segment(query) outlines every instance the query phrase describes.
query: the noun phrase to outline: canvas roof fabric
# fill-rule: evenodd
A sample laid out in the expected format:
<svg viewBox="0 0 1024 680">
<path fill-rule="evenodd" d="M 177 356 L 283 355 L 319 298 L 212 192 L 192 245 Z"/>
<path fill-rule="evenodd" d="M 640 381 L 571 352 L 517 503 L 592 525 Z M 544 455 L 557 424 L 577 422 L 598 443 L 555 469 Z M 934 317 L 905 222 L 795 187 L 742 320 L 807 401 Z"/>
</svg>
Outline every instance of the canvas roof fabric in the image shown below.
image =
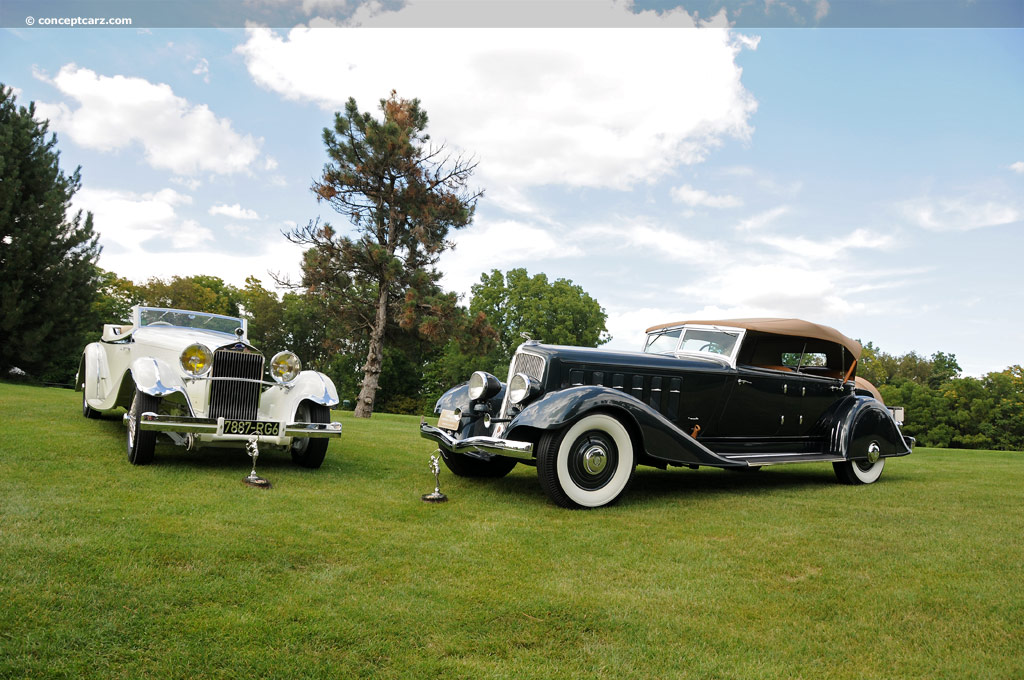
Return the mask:
<svg viewBox="0 0 1024 680">
<path fill-rule="evenodd" d="M 646 333 L 686 325 L 724 326 L 780 335 L 805 337 L 835 342 L 844 346 L 858 360 L 862 350 L 861 344 L 831 327 L 793 318 L 742 318 L 740 319 L 703 320 L 687 320 L 656 325 L 647 329 Z"/>
</svg>

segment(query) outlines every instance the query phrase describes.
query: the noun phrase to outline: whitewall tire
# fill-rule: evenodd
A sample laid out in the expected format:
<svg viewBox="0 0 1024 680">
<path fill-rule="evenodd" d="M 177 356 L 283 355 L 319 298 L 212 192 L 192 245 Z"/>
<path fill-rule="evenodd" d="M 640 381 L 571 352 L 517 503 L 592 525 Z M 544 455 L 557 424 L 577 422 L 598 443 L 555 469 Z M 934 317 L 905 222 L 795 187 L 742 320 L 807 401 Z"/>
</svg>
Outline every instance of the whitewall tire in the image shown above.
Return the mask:
<svg viewBox="0 0 1024 680">
<path fill-rule="evenodd" d="M 852 485 L 871 484 L 878 480 L 883 470 L 885 463 L 885 458 L 879 458 L 873 463 L 866 460 L 858 460 L 833 463 L 835 473 L 841 482 Z"/>
<path fill-rule="evenodd" d="M 559 506 L 570 508 L 596 508 L 615 502 L 626 489 L 632 479 L 636 464 L 632 441 L 628 432 L 621 422 L 613 416 L 601 413 L 585 416 L 563 430 L 544 433 L 538 445 L 537 467 L 541 486 L 550 499 Z"/>
</svg>

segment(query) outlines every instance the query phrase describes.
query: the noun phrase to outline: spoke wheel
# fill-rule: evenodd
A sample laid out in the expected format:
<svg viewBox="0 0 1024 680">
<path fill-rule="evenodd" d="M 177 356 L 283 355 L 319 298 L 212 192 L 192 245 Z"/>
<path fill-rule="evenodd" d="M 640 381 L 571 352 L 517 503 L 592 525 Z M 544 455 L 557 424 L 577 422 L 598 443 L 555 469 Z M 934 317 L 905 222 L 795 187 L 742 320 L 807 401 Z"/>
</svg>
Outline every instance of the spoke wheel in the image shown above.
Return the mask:
<svg viewBox="0 0 1024 680">
<path fill-rule="evenodd" d="M 630 484 L 636 465 L 632 442 L 628 432 L 619 420 L 607 414 L 592 414 L 582 418 L 571 425 L 560 430 L 544 433 L 538 445 L 537 469 L 542 488 L 551 500 L 559 506 L 570 508 L 587 508 L 600 507 L 615 502 Z"/>
<path fill-rule="evenodd" d="M 324 460 L 329 443 L 329 438 L 293 438 L 290 448 L 291 456 L 294 463 L 302 467 L 314 469 L 321 467 Z M 295 412 L 294 422 L 305 423 L 330 423 L 330 410 L 327 406 L 306 401 L 302 401 Z"/>
</svg>

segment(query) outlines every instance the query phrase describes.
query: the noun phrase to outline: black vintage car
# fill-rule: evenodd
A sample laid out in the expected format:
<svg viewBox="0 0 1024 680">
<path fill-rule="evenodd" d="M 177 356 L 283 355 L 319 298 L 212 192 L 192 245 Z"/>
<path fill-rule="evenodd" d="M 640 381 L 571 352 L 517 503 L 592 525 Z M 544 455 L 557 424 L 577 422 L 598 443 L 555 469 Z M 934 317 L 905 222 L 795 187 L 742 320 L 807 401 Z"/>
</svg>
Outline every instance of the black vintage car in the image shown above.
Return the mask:
<svg viewBox="0 0 1024 680">
<path fill-rule="evenodd" d="M 463 477 L 501 477 L 519 462 L 536 466 L 542 488 L 553 502 L 566 508 L 597 507 L 614 502 L 627 489 L 637 465 L 751 469 L 782 463 L 829 462 L 844 484 L 871 484 L 879 478 L 887 457 L 910 454 L 915 441 L 901 433 L 902 408 L 887 409 L 874 387 L 854 375 L 862 346 L 832 328 L 798 319 L 759 319 L 685 321 L 649 327 L 644 352 L 622 352 L 541 344 L 530 340 L 519 347 L 511 362 L 507 384 L 486 372 L 474 372 L 469 381 L 446 392 L 436 403 L 437 427 L 421 422 L 421 435 L 436 442 L 448 469 Z"/>
</svg>

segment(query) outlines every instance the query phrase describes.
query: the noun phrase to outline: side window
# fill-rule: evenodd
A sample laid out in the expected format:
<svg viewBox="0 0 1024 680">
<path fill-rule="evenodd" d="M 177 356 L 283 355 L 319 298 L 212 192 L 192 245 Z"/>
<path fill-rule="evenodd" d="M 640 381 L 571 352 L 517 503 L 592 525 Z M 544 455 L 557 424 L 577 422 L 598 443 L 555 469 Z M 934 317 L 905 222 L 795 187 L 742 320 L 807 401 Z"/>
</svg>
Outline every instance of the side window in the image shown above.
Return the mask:
<svg viewBox="0 0 1024 680">
<path fill-rule="evenodd" d="M 782 365 L 795 369 L 799 367 L 803 368 L 808 367 L 823 367 L 827 365 L 827 355 L 822 352 L 807 352 L 802 354 L 799 352 L 782 352 Z"/>
</svg>

